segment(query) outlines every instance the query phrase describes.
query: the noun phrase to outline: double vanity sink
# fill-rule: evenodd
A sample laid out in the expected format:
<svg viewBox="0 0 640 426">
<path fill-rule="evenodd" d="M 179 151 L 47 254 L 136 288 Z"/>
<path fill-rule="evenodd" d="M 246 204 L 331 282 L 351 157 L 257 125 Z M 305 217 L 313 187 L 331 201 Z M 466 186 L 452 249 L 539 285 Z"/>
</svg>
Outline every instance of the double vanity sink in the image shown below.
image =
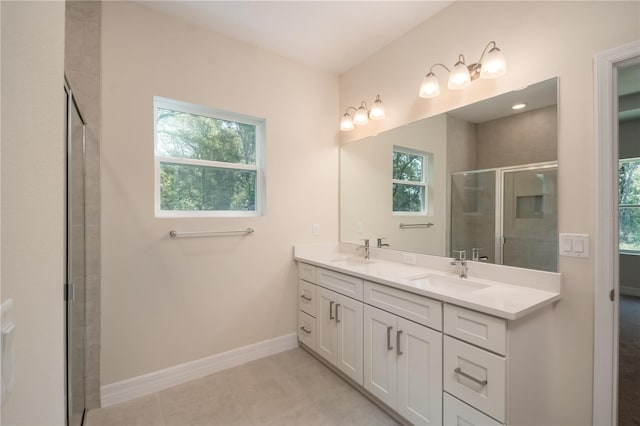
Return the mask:
<svg viewBox="0 0 640 426">
<path fill-rule="evenodd" d="M 402 256 L 403 253 L 377 249 L 376 253 L 387 258 L 374 256 L 369 259 L 349 253 L 354 248 L 344 245 L 313 245 L 297 246 L 294 257 L 298 261 L 328 268 L 410 292 L 452 303 L 509 320 L 515 320 L 559 300 L 561 296 L 561 279 L 560 274 L 494 265 L 475 262 L 470 262 L 469 278 L 460 278 L 457 274 L 457 267 L 451 266 L 448 259 L 422 255 L 409 255 L 412 262 L 416 256 L 425 260 L 422 264 L 414 265 L 402 263 L 402 257 L 393 260 L 392 256 Z"/>
<path fill-rule="evenodd" d="M 551 409 L 548 398 L 551 369 L 548 364 L 549 336 L 553 326 L 553 303 L 560 300 L 560 274 L 550 273 L 469 262 L 469 278 L 461 278 L 449 259 L 373 248 L 370 260 L 360 256 L 354 245 L 343 244 L 296 245 L 293 256 L 298 263 L 298 338 L 301 346 L 313 353 L 358 389 L 404 421 L 414 424 L 443 425 L 455 424 L 476 425 L 545 424 Z"/>
</svg>

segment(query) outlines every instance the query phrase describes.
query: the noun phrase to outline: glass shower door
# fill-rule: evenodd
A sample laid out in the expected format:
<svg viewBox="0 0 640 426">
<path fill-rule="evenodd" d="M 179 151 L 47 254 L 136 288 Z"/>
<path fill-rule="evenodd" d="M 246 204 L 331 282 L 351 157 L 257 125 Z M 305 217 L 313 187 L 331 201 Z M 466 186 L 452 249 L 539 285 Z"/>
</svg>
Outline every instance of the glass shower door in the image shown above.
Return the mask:
<svg viewBox="0 0 640 426">
<path fill-rule="evenodd" d="M 503 176 L 503 232 L 502 263 L 506 265 L 555 272 L 557 270 L 558 248 L 557 211 L 557 166 L 539 168 L 504 171 Z"/>
<path fill-rule="evenodd" d="M 85 408 L 85 348 L 86 344 L 85 299 L 85 226 L 84 158 L 85 124 L 71 93 L 67 88 L 67 137 L 66 156 L 67 166 L 66 199 L 67 203 L 66 256 L 67 260 L 66 271 L 66 393 L 67 426 L 82 425 Z"/>
<path fill-rule="evenodd" d="M 453 174 L 451 178 L 451 250 L 450 257 L 458 257 L 458 251 L 465 250 L 468 259 L 472 259 L 474 248 L 479 250 L 480 259 L 492 263 L 496 262 L 496 211 L 495 207 L 496 197 L 496 170 L 486 170 Z"/>
</svg>

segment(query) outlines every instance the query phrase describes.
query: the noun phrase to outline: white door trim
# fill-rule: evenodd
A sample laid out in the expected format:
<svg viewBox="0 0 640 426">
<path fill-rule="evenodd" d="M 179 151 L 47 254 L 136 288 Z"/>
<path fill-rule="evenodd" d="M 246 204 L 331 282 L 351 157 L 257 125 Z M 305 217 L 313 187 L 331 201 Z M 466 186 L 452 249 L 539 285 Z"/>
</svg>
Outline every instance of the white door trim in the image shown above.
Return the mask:
<svg viewBox="0 0 640 426">
<path fill-rule="evenodd" d="M 618 316 L 619 277 L 617 166 L 618 161 L 617 108 L 616 77 L 615 70 L 617 64 L 640 55 L 640 41 L 635 41 L 598 54 L 594 57 L 594 97 L 595 115 L 594 120 L 596 140 L 594 156 L 595 219 L 594 242 L 595 253 L 594 330 L 593 414 L 593 425 L 608 425 L 617 424 Z M 614 304 L 610 301 L 609 294 L 614 289 L 616 296 Z"/>
</svg>

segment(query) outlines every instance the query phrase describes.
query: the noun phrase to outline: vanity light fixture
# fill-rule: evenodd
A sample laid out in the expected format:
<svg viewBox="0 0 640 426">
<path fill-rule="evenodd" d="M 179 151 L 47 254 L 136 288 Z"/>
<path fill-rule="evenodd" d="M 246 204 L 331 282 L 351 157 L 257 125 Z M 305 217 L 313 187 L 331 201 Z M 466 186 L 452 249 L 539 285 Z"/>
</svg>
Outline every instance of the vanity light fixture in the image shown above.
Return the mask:
<svg viewBox="0 0 640 426">
<path fill-rule="evenodd" d="M 380 98 L 380 95 L 377 95 L 371 108 L 371 109 L 368 108 L 366 102 L 363 100 L 358 108 L 350 106 L 346 110 L 341 119 L 340 126 L 340 131 L 350 131 L 354 129 L 356 125 L 361 126 L 368 124 L 369 120 L 381 120 L 385 118 L 385 108 Z M 350 110 L 354 110 L 353 115 L 350 114 Z"/>
<path fill-rule="evenodd" d="M 485 47 L 478 62 L 466 66 L 464 55 L 460 54 L 456 63 L 452 69 L 440 63 L 437 63 L 431 66 L 420 87 L 419 96 L 423 98 L 433 98 L 439 95 L 440 91 L 439 83 L 437 77 L 433 71 L 434 67 L 441 66 L 449 72 L 448 87 L 451 90 L 457 90 L 462 89 L 468 86 L 479 77 L 485 79 L 491 79 L 499 77 L 506 73 L 506 64 L 504 56 L 494 41 L 490 41 Z M 487 53 L 490 46 L 491 48 Z"/>
<path fill-rule="evenodd" d="M 526 107 L 526 104 L 524 103 L 519 103 L 512 106 L 513 111 L 514 110 L 518 110 L 522 109 Z"/>
</svg>

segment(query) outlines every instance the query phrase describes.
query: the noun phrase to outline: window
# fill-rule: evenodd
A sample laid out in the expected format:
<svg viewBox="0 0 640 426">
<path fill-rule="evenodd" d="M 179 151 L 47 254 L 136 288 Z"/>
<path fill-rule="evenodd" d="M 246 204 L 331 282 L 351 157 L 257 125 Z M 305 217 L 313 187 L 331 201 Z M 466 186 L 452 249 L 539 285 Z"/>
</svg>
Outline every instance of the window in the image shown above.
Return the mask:
<svg viewBox="0 0 640 426">
<path fill-rule="evenodd" d="M 640 158 L 624 159 L 619 161 L 619 249 L 623 252 L 640 253 Z"/>
<path fill-rule="evenodd" d="M 155 127 L 155 212 L 158 217 L 244 216 L 256 216 L 261 214 L 264 202 L 264 170 L 263 166 L 264 120 L 167 99 L 154 97 Z"/>
<path fill-rule="evenodd" d="M 427 179 L 428 165 L 431 160 L 431 155 L 406 148 L 396 146 L 393 150 L 392 202 L 393 208 L 393 212 L 397 214 L 426 214 L 427 210 Z"/>
</svg>

